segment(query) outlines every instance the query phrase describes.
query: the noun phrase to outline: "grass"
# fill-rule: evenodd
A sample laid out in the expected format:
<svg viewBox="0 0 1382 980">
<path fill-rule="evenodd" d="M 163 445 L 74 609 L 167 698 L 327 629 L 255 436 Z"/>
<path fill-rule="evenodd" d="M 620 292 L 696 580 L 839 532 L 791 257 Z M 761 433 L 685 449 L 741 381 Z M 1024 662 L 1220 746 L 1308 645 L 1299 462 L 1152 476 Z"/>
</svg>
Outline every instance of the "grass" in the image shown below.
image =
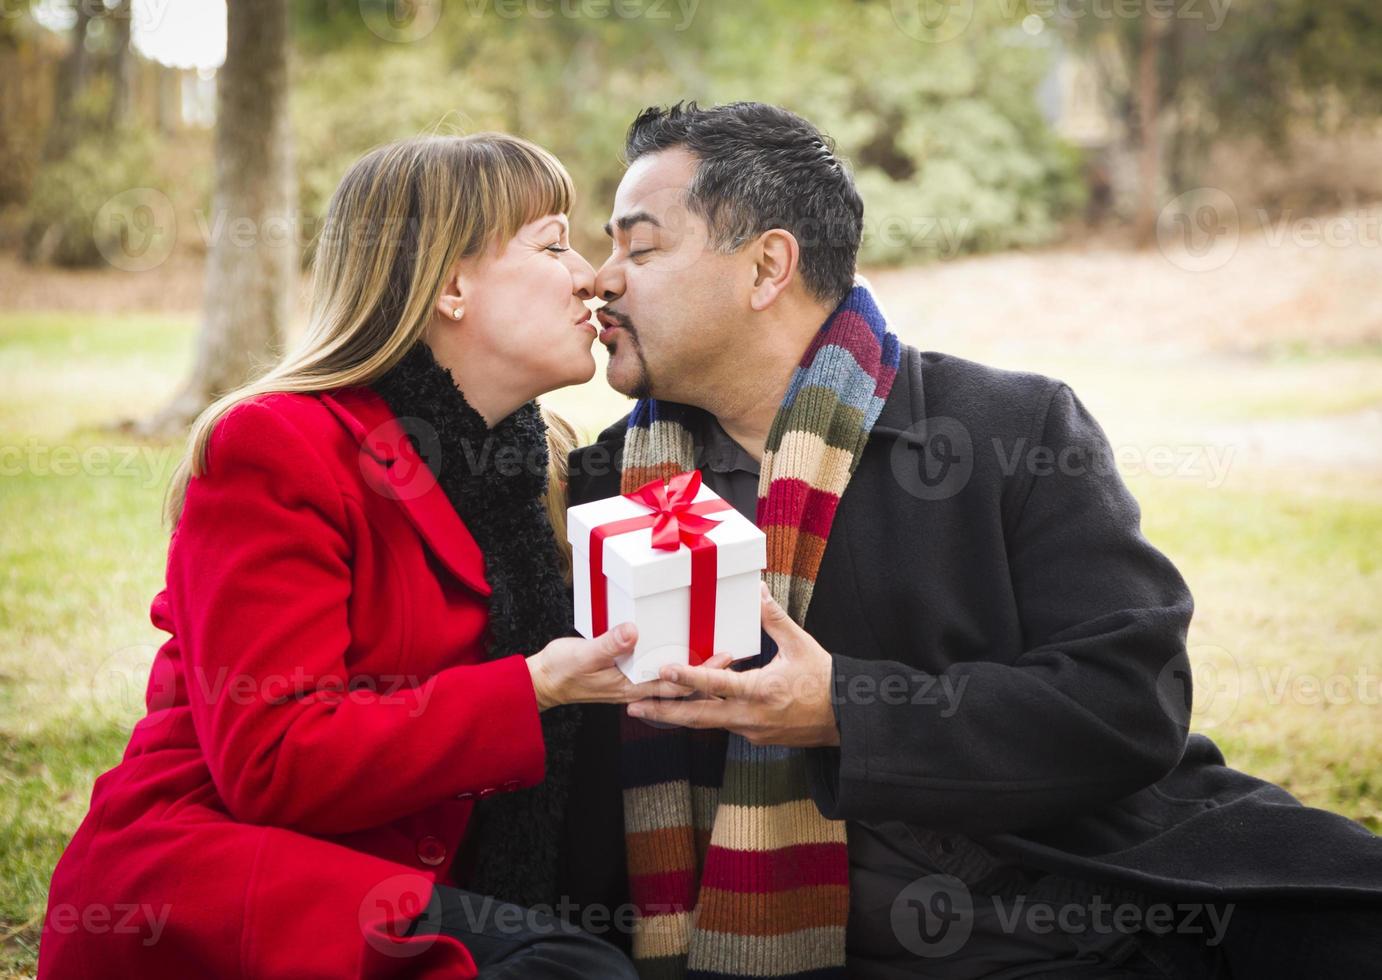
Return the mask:
<svg viewBox="0 0 1382 980">
<path fill-rule="evenodd" d="M 62 849 L 84 815 L 94 777 L 119 762 L 130 725 L 140 717 L 147 666 L 162 637 L 148 622 L 148 606 L 161 584 L 167 534 L 158 517 L 162 495 L 180 446 L 136 441 L 103 429 L 112 420 L 152 410 L 169 395 L 189 355 L 194 324 L 186 318 L 0 314 L 0 607 L 0 976 L 32 973 L 49 875 Z M 1196 726 L 1221 744 L 1232 765 L 1284 785 L 1302 799 L 1382 828 L 1382 721 L 1377 702 L 1382 473 L 1314 468 L 1308 475 L 1234 467 L 1222 485 L 1152 475 L 1129 478 L 1143 507 L 1145 532 L 1180 566 L 1197 598 L 1190 642 L 1196 667 Z M 1172 362 L 1137 365 L 1053 358 L 1033 368 L 1068 375 L 1117 443 L 1154 431 L 1158 413 L 1222 422 L 1352 411 L 1378 404 L 1378 351 L 1365 349 L 1334 357 L 1289 357 L 1217 367 Z M 627 409 L 627 402 L 597 383 L 556 394 L 550 401 L 589 434 Z"/>
</svg>

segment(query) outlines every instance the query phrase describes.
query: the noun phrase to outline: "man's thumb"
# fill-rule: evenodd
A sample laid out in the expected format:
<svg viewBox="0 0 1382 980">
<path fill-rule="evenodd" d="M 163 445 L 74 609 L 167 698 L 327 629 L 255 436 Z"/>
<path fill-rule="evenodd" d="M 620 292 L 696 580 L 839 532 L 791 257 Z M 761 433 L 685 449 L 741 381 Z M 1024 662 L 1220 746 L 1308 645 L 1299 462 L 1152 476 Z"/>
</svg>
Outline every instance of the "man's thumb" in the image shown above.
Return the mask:
<svg viewBox="0 0 1382 980">
<path fill-rule="evenodd" d="M 761 584 L 761 618 L 764 631 L 782 647 L 785 641 L 794 634 L 796 624 L 772 595 L 766 583 Z"/>
</svg>

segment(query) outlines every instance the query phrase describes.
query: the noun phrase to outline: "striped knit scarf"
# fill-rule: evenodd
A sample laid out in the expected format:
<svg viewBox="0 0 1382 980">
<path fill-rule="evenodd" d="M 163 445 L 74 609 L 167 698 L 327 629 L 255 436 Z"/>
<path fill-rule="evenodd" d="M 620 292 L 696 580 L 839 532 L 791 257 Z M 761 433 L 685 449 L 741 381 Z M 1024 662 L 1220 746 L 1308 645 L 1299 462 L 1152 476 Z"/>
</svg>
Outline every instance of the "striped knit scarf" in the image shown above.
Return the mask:
<svg viewBox="0 0 1382 980">
<path fill-rule="evenodd" d="M 631 898 L 637 910 L 632 955 L 644 978 L 844 976 L 848 886 L 845 823 L 824 818 L 811 800 L 803 749 L 755 745 L 729 732 L 655 727 L 623 714 L 621 760 Z M 810 343 L 793 375 L 766 441 L 758 490 L 757 523 L 767 536 L 767 582 L 774 596 L 799 625 L 804 622 L 834 514 L 894 380 L 899 365 L 899 345 L 869 291 L 860 284 L 840 303 Z M 694 467 L 694 407 L 639 401 L 629 421 L 623 458 L 622 493 Z M 761 654 L 737 666 L 761 667 L 777 652 L 774 643 L 764 634 Z"/>
</svg>

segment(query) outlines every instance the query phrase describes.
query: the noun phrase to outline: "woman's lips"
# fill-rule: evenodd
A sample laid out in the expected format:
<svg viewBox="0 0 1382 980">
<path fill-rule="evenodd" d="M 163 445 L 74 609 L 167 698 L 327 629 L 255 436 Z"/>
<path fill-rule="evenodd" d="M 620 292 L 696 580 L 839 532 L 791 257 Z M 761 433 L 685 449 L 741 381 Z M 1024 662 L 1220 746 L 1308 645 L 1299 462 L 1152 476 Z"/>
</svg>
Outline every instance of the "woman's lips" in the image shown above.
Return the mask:
<svg viewBox="0 0 1382 980">
<path fill-rule="evenodd" d="M 598 335 L 599 331 L 592 318 L 592 314 L 588 313 L 583 317 L 576 321 L 576 326 L 583 329 L 588 329 L 593 333 Z"/>
</svg>

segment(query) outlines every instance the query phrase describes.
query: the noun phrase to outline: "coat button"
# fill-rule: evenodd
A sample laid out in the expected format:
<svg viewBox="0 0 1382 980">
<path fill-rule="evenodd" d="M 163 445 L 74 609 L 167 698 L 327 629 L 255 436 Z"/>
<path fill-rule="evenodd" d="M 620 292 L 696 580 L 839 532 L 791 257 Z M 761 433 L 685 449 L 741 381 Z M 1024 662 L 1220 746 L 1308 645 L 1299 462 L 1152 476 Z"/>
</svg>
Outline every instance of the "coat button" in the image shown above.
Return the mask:
<svg viewBox="0 0 1382 980">
<path fill-rule="evenodd" d="M 462 800 L 473 800 L 477 794 L 471 791 L 465 791 L 458 794 L 456 798 Z"/>
<path fill-rule="evenodd" d="M 443 863 L 446 858 L 447 850 L 443 842 L 435 836 L 428 835 L 419 840 L 417 846 L 417 856 L 422 863 L 429 866 L 437 866 Z"/>
<path fill-rule="evenodd" d="M 499 791 L 496 787 L 485 787 L 477 793 L 478 799 L 484 800 L 494 795 Z"/>
</svg>

